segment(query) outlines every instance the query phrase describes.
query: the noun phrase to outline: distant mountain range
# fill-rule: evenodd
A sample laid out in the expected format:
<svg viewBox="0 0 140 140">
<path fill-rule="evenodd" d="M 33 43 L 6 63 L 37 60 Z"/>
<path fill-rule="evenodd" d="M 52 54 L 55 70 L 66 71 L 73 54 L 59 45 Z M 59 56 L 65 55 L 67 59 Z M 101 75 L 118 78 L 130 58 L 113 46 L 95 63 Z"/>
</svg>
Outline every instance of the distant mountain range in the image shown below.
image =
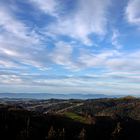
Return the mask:
<svg viewBox="0 0 140 140">
<path fill-rule="evenodd" d="M 35 99 L 49 99 L 53 98 L 58 99 L 89 99 L 104 98 L 112 98 L 117 97 L 121 97 L 124 95 L 112 95 L 96 94 L 60 94 L 44 93 L 0 93 L 0 98 L 20 98 Z"/>
</svg>

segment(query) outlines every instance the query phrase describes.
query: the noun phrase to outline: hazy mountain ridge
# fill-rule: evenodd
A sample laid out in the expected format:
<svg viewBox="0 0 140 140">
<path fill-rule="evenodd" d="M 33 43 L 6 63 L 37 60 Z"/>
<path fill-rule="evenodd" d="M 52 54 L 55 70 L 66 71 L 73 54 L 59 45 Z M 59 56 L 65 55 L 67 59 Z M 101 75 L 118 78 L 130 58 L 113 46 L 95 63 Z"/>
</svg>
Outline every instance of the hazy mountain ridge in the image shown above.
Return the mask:
<svg viewBox="0 0 140 140">
<path fill-rule="evenodd" d="M 37 99 L 48 99 L 52 98 L 59 99 L 90 99 L 103 98 L 107 98 L 122 97 L 125 95 L 113 95 L 97 94 L 83 94 L 77 93 L 73 94 L 75 93 L 71 94 L 60 94 L 44 93 L 0 93 L 0 98 L 22 98 Z"/>
</svg>

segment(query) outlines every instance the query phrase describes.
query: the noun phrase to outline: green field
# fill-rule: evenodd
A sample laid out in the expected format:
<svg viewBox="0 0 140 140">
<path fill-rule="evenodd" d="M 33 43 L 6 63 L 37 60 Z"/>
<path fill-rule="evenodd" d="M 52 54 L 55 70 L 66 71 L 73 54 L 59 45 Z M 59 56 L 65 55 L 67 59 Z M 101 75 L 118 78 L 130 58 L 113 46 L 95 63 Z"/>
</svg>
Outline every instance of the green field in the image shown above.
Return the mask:
<svg viewBox="0 0 140 140">
<path fill-rule="evenodd" d="M 80 121 L 78 122 L 86 123 L 86 118 L 75 113 L 71 112 L 65 112 L 64 115 L 69 118 L 73 119 L 75 121 Z"/>
</svg>

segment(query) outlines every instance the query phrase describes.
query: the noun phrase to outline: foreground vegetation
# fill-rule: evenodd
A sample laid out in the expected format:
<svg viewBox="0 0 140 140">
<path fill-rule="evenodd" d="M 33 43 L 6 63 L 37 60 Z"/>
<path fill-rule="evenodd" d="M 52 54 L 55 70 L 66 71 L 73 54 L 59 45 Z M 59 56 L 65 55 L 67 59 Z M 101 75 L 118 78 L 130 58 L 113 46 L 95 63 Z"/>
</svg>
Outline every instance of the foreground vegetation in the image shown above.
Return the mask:
<svg viewBox="0 0 140 140">
<path fill-rule="evenodd" d="M 140 139 L 140 133 L 139 135 L 140 125 L 140 99 L 130 97 L 128 98 L 112 99 L 107 99 L 85 100 L 57 100 L 53 99 L 49 100 L 18 100 L 14 101 L 10 100 L 1 100 L 0 109 L 0 136 L 2 140 L 10 139 L 19 140 L 135 140 Z"/>
</svg>

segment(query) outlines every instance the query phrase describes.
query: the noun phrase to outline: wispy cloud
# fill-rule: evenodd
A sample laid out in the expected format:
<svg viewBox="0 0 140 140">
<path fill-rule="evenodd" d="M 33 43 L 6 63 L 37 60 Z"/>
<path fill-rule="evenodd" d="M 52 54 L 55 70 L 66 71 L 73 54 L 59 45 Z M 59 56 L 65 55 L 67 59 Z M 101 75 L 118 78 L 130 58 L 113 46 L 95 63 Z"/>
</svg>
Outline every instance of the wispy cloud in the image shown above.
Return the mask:
<svg viewBox="0 0 140 140">
<path fill-rule="evenodd" d="M 52 34 L 63 35 L 65 35 L 73 38 L 80 41 L 86 45 L 92 45 L 92 42 L 90 38 L 89 39 L 89 35 L 93 34 L 102 35 L 106 33 L 107 18 L 107 14 L 108 14 L 107 10 L 110 4 L 110 0 L 89 0 L 85 2 L 84 0 L 79 0 L 79 2 L 77 4 L 77 8 L 74 12 L 74 13 L 69 14 L 66 16 L 62 17 L 60 16 L 57 22 L 51 25 L 50 25 L 49 29 Z"/>
<path fill-rule="evenodd" d="M 58 7 L 59 9 L 58 2 L 57 0 L 29 0 L 33 6 L 36 6 L 34 7 L 40 10 L 46 14 L 56 17 L 57 17 L 58 13 L 58 9 L 57 11 Z"/>
<path fill-rule="evenodd" d="M 63 66 L 70 65 L 71 64 L 72 58 L 73 46 L 70 45 L 70 44 L 63 42 L 59 42 L 55 44 L 55 48 L 53 50 L 49 55 L 51 60 L 55 63 L 61 65 L 65 65 Z"/>
<path fill-rule="evenodd" d="M 42 92 L 61 93 L 91 93 L 114 94 L 124 94 L 128 94 L 133 92 L 135 94 L 139 93 L 140 88 L 139 85 L 139 81 L 138 77 L 129 74 L 121 76 L 119 73 L 116 77 L 116 74 L 104 73 L 102 75 L 78 76 L 58 76 L 38 75 L 22 75 L 24 74 L 15 75 L 12 73 L 8 75 L 2 74 L 0 76 L 0 83 L 1 87 L 6 85 L 4 84 L 7 84 L 14 92 L 16 86 L 16 92 L 21 92 L 25 88 L 27 93 L 28 92 Z M 137 83 L 132 84 L 133 81 L 137 81 Z M 4 91 L 9 92 L 9 88 Z M 130 89 L 129 89 L 125 87 L 130 87 Z"/>
<path fill-rule="evenodd" d="M 37 48 L 37 46 L 41 44 L 41 37 L 33 30 L 21 21 L 17 19 L 14 15 L 14 14 L 4 7 L 1 7 L 0 10 L 0 18 L 1 16 L 0 25 L 1 29 L 0 40 L 0 46 L 1 44 L 0 51 L 0 57 L 1 59 L 0 64 L 4 66 L 21 66 L 16 63 L 17 62 L 23 64 L 32 65 L 36 67 L 37 65 L 37 67 L 42 64 L 39 64 L 39 60 L 36 59 L 37 54 L 40 52 L 40 48 Z"/>
<path fill-rule="evenodd" d="M 109 59 L 106 61 L 106 65 L 110 68 L 115 70 L 124 71 L 139 71 L 140 67 L 140 63 L 139 61 L 140 57 L 139 53 L 140 55 L 140 51 L 136 51 L 138 52 L 124 53 L 123 53 L 119 56 L 121 57 L 116 57 L 115 59 L 115 57 L 111 59 Z"/>
<path fill-rule="evenodd" d="M 112 41 L 112 45 L 117 49 L 123 48 L 121 47 L 123 46 L 119 43 L 118 39 L 120 36 L 120 34 L 118 30 L 114 29 L 113 32 L 111 40 Z"/>
</svg>

